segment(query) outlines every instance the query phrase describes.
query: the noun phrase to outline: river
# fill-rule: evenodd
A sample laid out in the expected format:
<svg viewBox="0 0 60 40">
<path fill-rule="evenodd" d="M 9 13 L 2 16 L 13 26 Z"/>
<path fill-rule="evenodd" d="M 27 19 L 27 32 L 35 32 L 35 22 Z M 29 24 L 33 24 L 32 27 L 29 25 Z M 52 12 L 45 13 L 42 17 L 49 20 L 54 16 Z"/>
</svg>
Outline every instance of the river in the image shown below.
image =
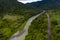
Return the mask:
<svg viewBox="0 0 60 40">
<path fill-rule="evenodd" d="M 9 40 L 25 40 L 25 37 L 28 33 L 29 26 L 31 25 L 32 21 L 42 14 L 46 12 L 45 11 L 41 12 L 41 13 L 34 16 L 28 19 L 27 23 L 26 24 L 22 30 L 21 31 L 17 31 L 15 34 L 13 34 Z"/>
</svg>

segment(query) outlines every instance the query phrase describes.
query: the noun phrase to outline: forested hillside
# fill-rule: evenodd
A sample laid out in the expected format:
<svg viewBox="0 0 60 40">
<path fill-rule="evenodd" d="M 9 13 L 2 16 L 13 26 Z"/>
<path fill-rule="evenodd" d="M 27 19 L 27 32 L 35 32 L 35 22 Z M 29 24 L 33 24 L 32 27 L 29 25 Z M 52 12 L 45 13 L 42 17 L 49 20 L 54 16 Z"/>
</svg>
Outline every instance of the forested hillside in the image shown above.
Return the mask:
<svg viewBox="0 0 60 40">
<path fill-rule="evenodd" d="M 50 25 L 51 29 L 50 27 L 51 31 L 50 29 L 51 33 L 50 37 L 51 36 L 49 39 L 52 40 L 60 40 L 60 0 L 43 0 L 41 1 L 29 3 L 26 4 L 31 6 L 34 7 L 44 10 L 45 10 L 50 17 L 50 22 L 51 24 Z M 45 13 L 41 15 L 33 21 L 28 31 L 28 35 L 26 36 L 25 40 L 48 40 L 48 17 L 47 17 L 46 13 Z"/>
<path fill-rule="evenodd" d="M 27 3 L 27 5 L 31 5 L 30 6 L 42 9 L 46 10 L 50 10 L 53 9 L 51 10 L 60 9 L 60 0 L 43 0 L 41 1 L 29 3 Z"/>
<path fill-rule="evenodd" d="M 0 40 L 9 40 L 10 37 L 16 32 L 21 30 L 25 25 L 27 20 L 31 17 L 37 14 L 43 12 L 41 11 L 46 10 L 50 17 L 51 25 L 50 24 L 51 28 L 51 40 L 60 40 L 60 0 L 44 0 L 36 2 L 29 3 L 25 4 L 21 3 L 16 0 L 0 0 Z M 42 14 L 42 15 L 35 19 L 30 26 L 28 35 L 27 35 L 25 40 L 48 40 L 48 36 L 47 29 L 48 26 L 46 25 L 48 25 L 47 18 L 46 14 Z"/>
<path fill-rule="evenodd" d="M 33 8 L 25 5 L 21 3 L 16 0 L 0 0 L 0 40 L 8 40 L 13 34 L 19 30 L 21 30 L 24 26 L 28 18 L 30 18 L 32 16 L 37 14 L 38 13 L 38 9 Z M 34 11 L 33 12 L 33 10 L 34 10 Z"/>
</svg>

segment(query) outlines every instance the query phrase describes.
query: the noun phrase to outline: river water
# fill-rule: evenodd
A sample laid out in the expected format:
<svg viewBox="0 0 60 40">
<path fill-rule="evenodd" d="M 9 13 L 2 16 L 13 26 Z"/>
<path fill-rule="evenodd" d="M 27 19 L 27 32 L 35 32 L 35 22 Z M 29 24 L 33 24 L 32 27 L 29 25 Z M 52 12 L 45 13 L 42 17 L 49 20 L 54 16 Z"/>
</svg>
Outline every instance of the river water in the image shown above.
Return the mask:
<svg viewBox="0 0 60 40">
<path fill-rule="evenodd" d="M 28 19 L 27 23 L 26 24 L 22 30 L 17 32 L 14 34 L 12 36 L 9 40 L 25 40 L 25 37 L 28 33 L 29 26 L 31 25 L 32 21 L 45 12 L 44 10 L 43 12 L 32 17 Z"/>
</svg>

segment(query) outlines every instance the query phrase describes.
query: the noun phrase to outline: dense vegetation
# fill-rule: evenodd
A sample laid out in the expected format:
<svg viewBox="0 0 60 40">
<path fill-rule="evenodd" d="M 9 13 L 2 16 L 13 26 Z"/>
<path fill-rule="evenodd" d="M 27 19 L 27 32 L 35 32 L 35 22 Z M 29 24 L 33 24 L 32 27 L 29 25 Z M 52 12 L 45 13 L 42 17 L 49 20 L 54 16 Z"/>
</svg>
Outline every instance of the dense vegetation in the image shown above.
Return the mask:
<svg viewBox="0 0 60 40">
<path fill-rule="evenodd" d="M 51 26 L 51 40 L 60 40 L 60 0 L 43 0 L 41 1 L 29 3 L 27 3 L 27 5 L 31 5 L 30 6 L 38 8 L 44 10 L 49 11 L 47 12 L 50 16 Z M 28 35 L 27 35 L 25 40 L 48 40 L 48 32 L 47 27 L 48 29 L 48 23 L 46 14 L 42 14 L 44 15 L 41 15 L 33 21 L 28 31 Z"/>
<path fill-rule="evenodd" d="M 44 14 L 40 16 L 33 21 L 28 31 L 28 35 L 27 35 L 25 40 L 48 40 L 48 32 L 47 27 L 48 29 L 48 23 L 46 14 Z M 49 11 L 48 14 L 50 15 L 51 27 L 51 40 L 60 40 L 60 31 L 59 33 L 60 29 L 60 11 L 58 10 L 56 11 Z"/>
<path fill-rule="evenodd" d="M 0 40 L 8 40 L 16 31 L 21 30 L 24 26 L 28 18 L 30 18 L 32 16 L 37 14 L 38 13 L 38 9 L 33 8 L 25 5 L 21 3 L 16 0 L 0 0 Z M 34 11 L 33 12 L 33 10 L 34 10 Z"/>
<path fill-rule="evenodd" d="M 30 4 L 27 4 L 25 5 L 19 2 L 17 0 L 0 0 L 0 40 L 8 40 L 16 31 L 21 30 L 24 26 L 28 18 L 30 18 L 31 16 L 36 15 L 36 14 L 41 12 L 41 10 L 47 10 L 48 9 L 48 12 L 50 16 L 50 20 L 51 20 L 51 40 L 60 40 L 60 32 L 59 31 L 60 31 L 60 12 L 59 11 L 60 11 L 60 0 L 44 0 L 40 2 L 40 1 L 35 3 L 30 3 Z M 27 35 L 25 40 L 47 40 L 48 39 L 48 34 L 47 34 L 47 24 L 49 24 L 47 23 L 47 16 L 44 14 L 35 19 L 32 23 L 32 25 L 30 26 L 30 28 L 29 28 L 29 34 Z M 26 6 L 29 5 L 29 6 Z M 32 5 L 30 6 L 30 5 Z M 31 6 L 33 6 L 31 7 Z M 37 5 L 38 4 L 38 5 Z M 55 10 L 56 9 L 56 10 Z"/>
<path fill-rule="evenodd" d="M 29 3 L 26 4 L 29 5 L 33 7 L 39 8 L 45 10 L 49 10 L 53 9 L 51 10 L 60 9 L 60 0 L 41 0 L 43 1 L 41 1 Z"/>
</svg>

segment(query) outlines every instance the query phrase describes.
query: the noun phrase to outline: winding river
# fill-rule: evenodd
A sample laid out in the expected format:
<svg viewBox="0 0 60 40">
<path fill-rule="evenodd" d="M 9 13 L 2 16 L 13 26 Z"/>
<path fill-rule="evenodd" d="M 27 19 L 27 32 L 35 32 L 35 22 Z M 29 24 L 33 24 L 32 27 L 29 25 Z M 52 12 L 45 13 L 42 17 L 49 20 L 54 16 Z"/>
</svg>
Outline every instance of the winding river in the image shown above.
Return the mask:
<svg viewBox="0 0 60 40">
<path fill-rule="evenodd" d="M 22 30 L 17 32 L 14 34 L 12 36 L 9 40 L 25 40 L 25 37 L 28 33 L 29 26 L 31 25 L 32 21 L 42 14 L 46 12 L 44 11 L 42 12 L 41 13 L 34 16 L 28 19 L 27 23 L 26 24 Z"/>
</svg>

